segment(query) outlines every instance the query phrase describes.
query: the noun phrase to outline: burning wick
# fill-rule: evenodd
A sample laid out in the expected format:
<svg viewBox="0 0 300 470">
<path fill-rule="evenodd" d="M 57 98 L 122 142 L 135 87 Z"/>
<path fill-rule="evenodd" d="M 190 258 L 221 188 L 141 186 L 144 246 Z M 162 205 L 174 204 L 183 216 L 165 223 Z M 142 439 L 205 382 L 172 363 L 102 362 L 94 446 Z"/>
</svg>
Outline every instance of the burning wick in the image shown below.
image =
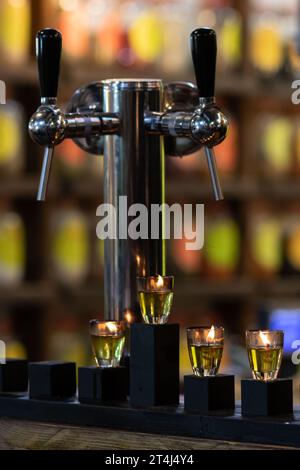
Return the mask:
<svg viewBox="0 0 300 470">
<path fill-rule="evenodd" d="M 215 327 L 212 325 L 209 332 L 208 331 L 207 337 L 207 339 L 206 337 L 208 343 L 212 343 L 214 341 L 215 337 Z"/>
<path fill-rule="evenodd" d="M 114 334 L 117 333 L 118 329 L 116 325 L 112 322 L 108 322 L 107 321 L 106 326 L 110 333 Z"/>
<path fill-rule="evenodd" d="M 151 288 L 155 289 L 162 290 L 162 289 L 164 285 L 164 281 L 162 276 L 158 275 L 157 277 L 157 281 L 156 279 L 151 279 L 150 284 L 151 282 Z"/>
<path fill-rule="evenodd" d="M 267 335 L 261 331 L 260 330 L 259 334 L 261 341 L 262 339 L 263 344 L 266 348 L 270 348 L 270 345 Z"/>
</svg>

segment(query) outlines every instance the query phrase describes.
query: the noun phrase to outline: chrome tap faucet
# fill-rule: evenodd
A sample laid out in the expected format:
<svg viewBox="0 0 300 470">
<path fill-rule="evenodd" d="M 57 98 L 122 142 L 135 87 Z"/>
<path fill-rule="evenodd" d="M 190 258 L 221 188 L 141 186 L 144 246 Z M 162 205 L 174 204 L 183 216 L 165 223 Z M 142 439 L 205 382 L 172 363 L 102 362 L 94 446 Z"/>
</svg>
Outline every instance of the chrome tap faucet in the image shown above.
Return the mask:
<svg viewBox="0 0 300 470">
<path fill-rule="evenodd" d="M 213 148 L 225 139 L 228 127 L 227 118 L 215 104 L 214 93 L 216 58 L 216 34 L 211 28 L 200 28 L 191 33 L 191 47 L 197 86 L 182 82 L 166 84 L 157 79 L 118 79 L 97 81 L 77 90 L 69 102 L 66 114 L 57 107 L 57 92 L 62 41 L 60 32 L 52 29 L 44 29 L 37 34 L 37 55 L 41 93 L 41 105 L 29 122 L 29 132 L 35 142 L 45 147 L 45 151 L 37 200 L 45 200 L 54 148 L 66 138 L 72 138 L 82 149 L 95 154 L 104 154 L 104 201 L 118 208 L 119 196 L 126 196 L 129 204 L 141 203 L 149 207 L 153 204 L 162 204 L 164 200 L 164 175 L 165 155 L 184 156 L 204 147 L 216 200 L 223 198 L 217 172 Z M 162 228 L 159 239 L 106 239 L 104 251 L 105 315 L 106 319 L 119 319 L 128 311 L 137 312 L 139 308 L 136 291 L 136 276 L 165 274 L 165 248 Z"/>
</svg>

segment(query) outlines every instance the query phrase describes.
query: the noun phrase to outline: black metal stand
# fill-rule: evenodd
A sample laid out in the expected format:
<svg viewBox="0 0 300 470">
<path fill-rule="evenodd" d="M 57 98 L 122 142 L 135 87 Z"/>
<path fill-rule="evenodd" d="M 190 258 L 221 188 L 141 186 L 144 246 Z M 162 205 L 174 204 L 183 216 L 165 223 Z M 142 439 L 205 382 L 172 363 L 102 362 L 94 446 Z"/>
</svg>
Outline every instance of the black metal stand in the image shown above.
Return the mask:
<svg viewBox="0 0 300 470">
<path fill-rule="evenodd" d="M 200 377 L 193 375 L 184 376 L 184 403 L 185 411 L 189 413 L 202 413 L 213 412 L 219 410 L 233 410 L 235 406 L 234 376 L 230 375 L 223 375 Z"/>
<path fill-rule="evenodd" d="M 29 363 L 29 392 L 30 398 L 45 399 L 49 399 L 53 400 L 58 399 L 67 399 L 75 396 L 76 392 L 76 364 L 72 362 L 47 361 L 43 362 Z"/>
<path fill-rule="evenodd" d="M 241 380 L 242 414 L 246 416 L 261 416 L 284 415 L 288 415 L 293 413 L 293 384 L 291 379 L 281 379 L 271 382 L 266 382 L 249 379 L 249 380 Z"/>
<path fill-rule="evenodd" d="M 2 386 L 0 396 L 0 416 L 25 420 L 106 427 L 141 432 L 272 444 L 300 447 L 300 409 L 295 409 L 292 416 L 292 380 L 281 380 L 271 383 L 243 381 L 243 412 L 252 404 L 251 413 L 256 402 L 261 403 L 268 412 L 280 412 L 283 416 L 242 416 L 238 406 L 234 412 L 224 409 L 217 411 L 216 407 L 229 408 L 232 398 L 233 376 L 208 377 L 204 379 L 192 376 L 185 377 L 186 412 L 181 405 L 138 409 L 130 406 L 126 400 L 121 403 L 102 403 L 103 399 L 106 395 L 111 402 L 113 397 L 125 396 L 126 368 L 122 367 L 114 369 L 80 368 L 79 373 L 79 391 L 81 403 L 71 397 L 75 392 L 75 363 L 42 362 L 29 365 L 30 398 L 27 393 L 20 396 L 6 394 Z M 158 327 L 150 327 L 145 334 L 142 328 L 140 341 L 145 341 L 145 349 L 140 346 L 141 360 L 135 359 L 140 368 L 152 365 L 149 350 L 158 354 L 152 361 L 157 368 L 150 368 L 151 374 L 144 376 L 141 371 L 133 377 L 135 381 L 143 379 L 141 398 L 148 398 L 146 387 L 148 382 L 152 388 L 150 398 L 157 401 L 171 397 L 178 400 L 178 375 L 178 325 L 166 328 L 162 325 Z M 13 361 L 8 361 L 5 367 L 0 366 L 1 379 L 13 393 L 19 388 L 17 368 L 13 373 Z M 162 356 L 161 361 L 164 367 L 171 363 L 173 367 L 173 378 L 165 372 L 166 379 L 163 379 L 163 372 L 157 365 L 159 361 L 158 353 L 166 354 L 167 357 Z M 156 393 L 154 381 L 156 377 L 165 390 L 162 395 Z M 24 363 L 18 363 L 19 371 L 27 372 Z M 165 351 L 161 344 L 168 336 L 168 347 Z M 134 341 L 138 341 L 137 335 L 139 331 L 137 327 L 134 334 Z M 205 411 L 200 402 L 203 398 L 206 404 Z M 161 370 L 161 375 L 155 376 L 155 369 Z M 176 387 L 176 394 L 172 395 L 172 386 Z M 7 365 L 8 375 L 3 374 Z M 168 357 L 172 353 L 172 359 Z"/>
<path fill-rule="evenodd" d="M 131 327 L 130 386 L 130 405 L 137 407 L 148 407 L 164 405 L 174 405 L 179 403 L 179 324 L 150 325 L 134 323 Z"/>
<path fill-rule="evenodd" d="M 0 364 L 0 393 L 14 393 L 25 392 L 28 388 L 28 364 L 26 360 L 14 359 L 7 359 L 5 364 Z"/>
<path fill-rule="evenodd" d="M 81 403 L 99 403 L 117 401 L 124 401 L 127 399 L 128 391 L 128 369 L 125 367 L 105 368 L 101 368 L 94 366 L 89 367 L 80 367 L 78 370 L 78 398 Z"/>
<path fill-rule="evenodd" d="M 128 387 L 128 391 L 127 395 L 129 395 L 129 391 L 130 375 L 130 355 L 127 354 L 123 356 L 120 363 L 120 366 L 125 367 L 127 371 L 127 377 Z"/>
<path fill-rule="evenodd" d="M 26 397 L 20 398 L 14 398 L 0 395 L 0 416 L 24 420 L 37 421 L 75 425 L 107 427 L 113 429 L 189 437 L 207 438 L 233 441 L 261 443 L 285 446 L 295 446 L 300 448 L 300 408 L 294 410 L 294 417 L 242 417 L 238 406 L 235 413 L 230 415 L 224 412 L 216 412 L 212 414 L 190 414 L 183 411 L 183 407 L 157 407 L 150 409 L 142 409 L 132 408 L 128 404 L 118 405 L 98 405 L 83 404 L 73 401 L 59 401 L 33 400 Z"/>
</svg>

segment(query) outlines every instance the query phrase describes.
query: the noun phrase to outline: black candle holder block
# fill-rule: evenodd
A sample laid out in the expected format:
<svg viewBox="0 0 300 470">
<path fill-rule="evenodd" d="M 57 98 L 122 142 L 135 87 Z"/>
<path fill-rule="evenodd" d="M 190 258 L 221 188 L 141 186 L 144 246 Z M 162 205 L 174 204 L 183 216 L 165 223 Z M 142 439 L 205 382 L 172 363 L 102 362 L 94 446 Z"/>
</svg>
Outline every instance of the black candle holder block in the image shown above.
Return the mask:
<svg viewBox="0 0 300 470">
<path fill-rule="evenodd" d="M 88 367 L 80 367 L 78 370 L 78 399 L 81 403 L 100 404 L 104 402 L 119 401 L 126 401 L 128 394 L 128 369 L 124 367 L 101 368 L 94 366 Z"/>
<path fill-rule="evenodd" d="M 47 399 L 52 400 L 72 398 L 76 393 L 76 364 L 72 362 L 48 361 L 40 362 L 29 363 L 29 394 L 30 398 L 39 399 Z"/>
<path fill-rule="evenodd" d="M 129 393 L 130 374 L 130 355 L 127 354 L 123 356 L 120 362 L 120 366 L 122 366 L 126 368 L 127 372 L 128 391 L 128 395 Z"/>
<path fill-rule="evenodd" d="M 280 379 L 270 382 L 259 381 L 259 380 L 248 379 L 241 381 L 241 398 L 242 414 L 246 416 L 261 416 L 284 415 L 293 414 L 293 384 L 292 379 Z"/>
<path fill-rule="evenodd" d="M 0 364 L 0 393 L 19 393 L 26 392 L 28 388 L 28 364 L 26 360 L 16 359 L 7 359 L 5 364 Z"/>
<path fill-rule="evenodd" d="M 200 377 L 193 375 L 188 375 L 184 377 L 184 407 L 186 412 L 191 413 L 206 413 L 223 410 L 233 410 L 235 406 L 234 375 L 221 375 Z"/>
<path fill-rule="evenodd" d="M 121 360 L 120 363 L 121 366 L 126 367 L 129 371 L 130 365 L 130 356 L 128 355 L 124 355 Z"/>
<path fill-rule="evenodd" d="M 165 405 L 175 405 L 179 403 L 179 324 L 165 324 L 157 325 L 149 324 L 135 323 L 131 325 L 130 368 L 130 402 L 133 407 L 147 407 Z"/>
</svg>

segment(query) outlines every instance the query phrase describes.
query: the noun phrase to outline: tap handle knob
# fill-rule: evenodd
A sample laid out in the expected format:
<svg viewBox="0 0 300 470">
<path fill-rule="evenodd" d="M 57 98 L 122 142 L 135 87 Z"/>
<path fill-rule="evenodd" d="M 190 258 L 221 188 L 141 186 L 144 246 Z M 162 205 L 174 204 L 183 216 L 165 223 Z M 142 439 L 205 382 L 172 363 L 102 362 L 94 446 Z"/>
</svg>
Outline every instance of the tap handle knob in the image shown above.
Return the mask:
<svg viewBox="0 0 300 470">
<path fill-rule="evenodd" d="M 62 37 L 60 32 L 54 29 L 48 28 L 38 31 L 36 38 L 36 54 L 38 66 L 41 97 L 42 102 L 44 98 L 56 98 L 57 96 L 60 62 L 62 47 Z"/>
<path fill-rule="evenodd" d="M 190 40 L 192 57 L 197 85 L 199 94 L 199 97 L 208 98 L 213 97 L 215 92 L 215 76 L 216 68 L 217 46 L 216 34 L 214 30 L 210 28 L 198 28 L 191 33 Z"/>
</svg>

